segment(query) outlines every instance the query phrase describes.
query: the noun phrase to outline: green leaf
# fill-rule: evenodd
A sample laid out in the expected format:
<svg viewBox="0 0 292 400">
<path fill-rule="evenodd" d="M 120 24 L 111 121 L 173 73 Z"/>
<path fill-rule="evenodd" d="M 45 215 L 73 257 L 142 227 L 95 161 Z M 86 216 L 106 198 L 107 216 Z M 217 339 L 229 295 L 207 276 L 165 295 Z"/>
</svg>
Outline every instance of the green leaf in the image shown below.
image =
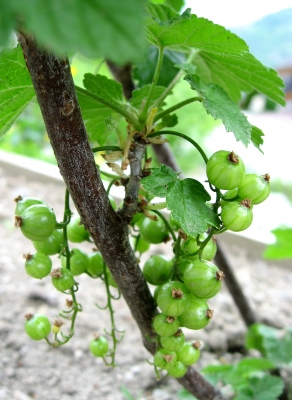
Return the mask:
<svg viewBox="0 0 292 400">
<path fill-rule="evenodd" d="M 197 70 L 196 66 L 193 65 L 189 63 L 178 63 L 180 64 L 176 64 L 175 67 L 183 70 L 189 74 L 195 74 L 196 72 L 196 68 Z"/>
<path fill-rule="evenodd" d="M 212 83 L 216 84 L 223 88 L 233 101 L 238 102 L 241 98 L 241 92 L 247 92 L 256 91 L 262 93 L 272 100 L 284 106 L 285 104 L 284 82 L 278 75 L 276 71 L 265 66 L 251 54 L 247 53 L 240 57 L 234 57 L 226 55 L 214 54 L 202 51 L 196 54 L 193 62 L 197 68 L 197 73 L 204 84 Z"/>
<path fill-rule="evenodd" d="M 122 85 L 116 81 L 112 79 L 110 79 L 105 76 L 97 74 L 98 75 L 94 75 L 90 73 L 85 73 L 83 82 L 85 89 L 114 103 L 119 104 L 123 102 L 123 98 Z"/>
<path fill-rule="evenodd" d="M 237 141 L 241 141 L 246 147 L 250 142 L 252 127 L 247 120 L 246 116 L 242 113 L 237 104 L 233 102 L 222 88 L 214 84 L 204 84 L 197 75 L 192 75 L 188 74 L 183 78 L 190 83 L 192 89 L 198 91 L 200 95 L 204 98 L 203 104 L 208 114 L 211 114 L 214 119 L 221 119 L 227 132 L 233 132 L 234 135 Z"/>
<path fill-rule="evenodd" d="M 155 72 L 158 56 L 158 49 L 154 46 L 149 46 L 147 52 L 143 58 L 139 63 L 135 65 L 134 71 L 134 78 L 139 81 L 139 87 L 149 84 L 151 84 Z M 170 50 L 166 49 L 164 52 L 164 55 L 160 74 L 158 80 L 157 85 L 167 87 L 176 75 L 178 71 L 173 65 L 177 63 L 181 63 L 185 61 L 185 56 L 183 53 Z"/>
<path fill-rule="evenodd" d="M 269 244 L 264 251 L 263 256 L 268 259 L 287 259 L 292 258 L 292 228 L 287 228 L 283 227 L 281 228 L 277 228 L 271 231 L 274 235 L 276 240 L 274 244 Z"/>
<path fill-rule="evenodd" d="M 287 364 L 288 365 L 292 365 L 292 330 L 288 328 L 286 330 L 282 330 L 266 326 L 262 324 L 253 324 L 249 329 L 247 334 L 246 341 L 247 348 L 254 348 L 260 351 L 263 355 L 269 359 L 277 365 Z"/>
<path fill-rule="evenodd" d="M 260 147 L 264 142 L 262 138 L 264 135 L 264 134 L 261 129 L 257 128 L 256 126 L 252 126 L 251 137 L 251 141 L 254 146 L 255 146 L 262 154 L 263 152 Z"/>
<path fill-rule="evenodd" d="M 256 376 L 248 378 L 248 380 L 245 387 L 240 388 L 237 395 L 234 400 L 277 400 L 279 395 L 281 394 L 284 388 L 284 382 L 280 377 L 272 376 L 268 374 L 264 374 L 262 377 Z"/>
<path fill-rule="evenodd" d="M 251 325 L 248 330 L 246 336 L 246 345 L 247 349 L 254 349 L 258 350 L 265 356 L 267 356 L 266 349 L 265 349 L 263 341 L 264 337 L 269 337 L 273 339 L 277 339 L 277 331 L 275 328 L 267 326 L 263 324 L 256 323 L 256 324 Z"/>
<path fill-rule="evenodd" d="M 202 369 L 201 371 L 204 375 L 208 381 L 214 385 L 218 385 L 216 384 L 224 381 L 224 378 L 225 374 L 233 369 L 232 365 L 221 364 L 219 365 L 210 365 Z"/>
<path fill-rule="evenodd" d="M 0 138 L 6 132 L 7 132 L 12 125 L 22 112 L 35 96 L 35 95 L 30 76 L 27 69 L 20 46 L 13 49 L 5 49 L 0 54 L 0 132 Z"/>
<path fill-rule="evenodd" d="M 7 33 L 8 29 L 12 30 L 19 19 L 26 29 L 35 35 L 39 43 L 58 53 L 77 51 L 81 52 L 87 56 L 96 58 L 101 55 L 108 59 L 121 64 L 131 61 L 137 61 L 142 58 L 146 43 L 142 27 L 144 23 L 144 8 L 145 0 L 106 0 L 93 0 L 89 1 L 79 0 L 48 0 L 44 1 L 32 0 L 25 2 L 18 0 L 11 1 L 1 0 L 0 5 L 1 13 L 5 12 L 3 21 L 7 15 L 7 22 L 1 30 L 1 45 L 3 40 L 7 40 Z"/>
<path fill-rule="evenodd" d="M 185 233 L 193 237 L 203 233 L 208 229 L 208 225 L 219 227 L 220 221 L 216 214 L 206 205 L 206 201 L 210 200 L 210 196 L 201 183 L 193 179 L 188 178 L 183 180 L 178 180 L 169 184 L 168 185 L 168 191 L 166 199 L 168 208 L 172 213 L 173 218 L 180 224 Z"/>
<path fill-rule="evenodd" d="M 84 86 L 87 90 L 88 94 L 83 90 L 76 87 L 78 98 L 87 132 L 92 141 L 97 141 L 99 145 L 108 144 L 109 131 L 106 122 L 107 117 L 116 113 L 110 108 L 100 103 L 91 97 L 89 92 L 90 92 L 112 102 L 113 103 L 122 106 L 123 97 L 121 85 L 117 82 L 101 75 L 94 75 L 89 73 L 84 75 Z"/>
<path fill-rule="evenodd" d="M 157 4 L 164 4 L 170 7 L 174 10 L 178 12 L 180 11 L 185 4 L 185 1 L 183 0 L 151 0 L 152 3 Z"/>
<path fill-rule="evenodd" d="M 142 104 L 146 99 L 148 95 L 151 85 L 146 85 L 139 89 L 134 90 L 133 93 L 130 103 L 136 110 L 140 111 Z M 166 87 L 156 86 L 154 90 L 153 94 L 151 98 L 150 107 L 157 100 L 164 91 Z"/>
<path fill-rule="evenodd" d="M 158 47 L 183 46 L 204 50 L 209 52 L 223 54 L 242 55 L 248 51 L 248 47 L 244 41 L 223 27 L 215 24 L 208 20 L 203 18 L 199 18 L 195 15 L 190 14 L 188 8 L 181 16 L 170 8 L 163 5 L 148 4 L 147 9 L 149 17 L 147 18 L 146 27 L 148 38 L 152 43 Z"/>
<path fill-rule="evenodd" d="M 189 392 L 185 389 L 180 389 L 177 394 L 178 400 L 198 400 L 197 397 L 194 396 Z"/>
<path fill-rule="evenodd" d="M 151 175 L 142 179 L 141 182 L 143 186 L 146 191 L 151 193 L 155 196 L 163 198 L 167 196 L 168 184 L 172 182 L 177 180 L 177 173 L 171 168 L 162 164 L 159 168 L 153 168 L 151 171 Z"/>
</svg>

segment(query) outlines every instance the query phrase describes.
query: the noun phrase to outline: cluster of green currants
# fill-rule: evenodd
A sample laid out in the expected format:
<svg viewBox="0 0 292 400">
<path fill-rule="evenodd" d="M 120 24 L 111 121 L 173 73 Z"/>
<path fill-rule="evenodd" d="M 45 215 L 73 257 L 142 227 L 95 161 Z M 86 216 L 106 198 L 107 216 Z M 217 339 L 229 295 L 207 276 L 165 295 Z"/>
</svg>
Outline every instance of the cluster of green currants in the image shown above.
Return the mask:
<svg viewBox="0 0 292 400">
<path fill-rule="evenodd" d="M 246 229 L 251 225 L 253 218 L 253 206 L 261 203 L 270 195 L 270 178 L 269 174 L 262 175 L 252 174 L 245 174 L 245 166 L 239 156 L 232 152 L 221 150 L 214 153 L 207 162 L 207 176 L 210 183 L 218 189 L 228 190 L 224 195 L 221 202 L 221 218 L 224 225 L 227 229 L 236 232 L 242 231 Z"/>
<path fill-rule="evenodd" d="M 180 256 L 171 261 L 163 255 L 154 255 L 145 262 L 143 269 L 143 274 L 147 282 L 157 286 L 154 296 L 161 313 L 154 317 L 153 326 L 159 340 L 159 347 L 154 357 L 154 365 L 167 371 L 169 375 L 179 378 L 185 374 L 188 366 L 196 362 L 200 358 L 199 342 L 186 342 L 182 327 L 194 330 L 202 329 L 207 326 L 213 316 L 213 312 L 207 304 L 207 300 L 215 296 L 220 290 L 224 274 L 210 261 L 214 258 L 217 249 L 216 242 L 213 238 L 206 242 L 199 257 L 199 250 L 209 235 L 206 233 L 196 238 L 187 237 L 180 248 Z M 158 223 L 150 220 L 146 226 L 152 226 L 153 235 L 157 232 L 154 225 Z M 170 218 L 171 226 L 177 230 L 181 227 Z M 140 232 L 142 236 L 141 227 L 144 225 L 140 225 Z M 161 236 L 160 242 L 164 241 Z M 149 232 L 149 242 L 151 237 Z"/>
<path fill-rule="evenodd" d="M 54 211 L 40 199 L 29 197 L 24 197 L 18 196 L 15 200 L 17 204 L 15 211 L 15 226 L 20 228 L 25 237 L 31 240 L 37 252 L 33 254 L 30 253 L 24 254 L 25 262 L 25 267 L 27 274 L 36 279 L 41 279 L 50 275 L 52 279 L 53 284 L 58 291 L 65 292 L 73 288 L 75 284 L 75 276 L 85 273 L 93 277 L 100 277 L 104 274 L 103 263 L 103 259 L 99 251 L 94 251 L 90 254 L 77 248 L 72 249 L 70 253 L 70 269 L 67 265 L 67 257 L 63 255 L 64 251 L 64 238 L 62 229 L 57 229 L 56 217 Z M 46 338 L 51 331 L 51 325 L 48 319 L 45 315 L 35 314 L 27 314 L 26 319 L 25 328 L 28 335 L 35 340 L 40 340 Z M 67 227 L 67 234 L 68 240 L 74 243 L 79 243 L 89 240 L 89 233 L 80 222 L 80 216 L 73 216 Z M 51 255 L 59 255 L 61 260 L 61 267 L 52 270 Z M 94 339 L 94 343 L 90 348 L 105 347 L 104 342 L 108 340 L 101 336 L 98 338 Z M 108 283 L 117 288 L 117 286 L 108 268 L 106 270 Z M 53 330 L 58 328 L 54 325 Z"/>
</svg>

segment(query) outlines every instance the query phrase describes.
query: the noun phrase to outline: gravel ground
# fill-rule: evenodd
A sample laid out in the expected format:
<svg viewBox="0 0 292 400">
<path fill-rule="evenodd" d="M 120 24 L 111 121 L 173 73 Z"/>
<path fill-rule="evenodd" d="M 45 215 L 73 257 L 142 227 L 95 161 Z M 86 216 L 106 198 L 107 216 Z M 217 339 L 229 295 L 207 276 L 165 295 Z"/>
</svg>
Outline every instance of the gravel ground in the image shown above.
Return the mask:
<svg viewBox="0 0 292 400">
<path fill-rule="evenodd" d="M 64 189 L 61 184 L 33 181 L 24 175 L 12 176 L 3 167 L 0 171 L 0 233 L 1 237 L 0 268 L 1 281 L 0 286 L 0 399 L 11 400 L 26 400 L 30 399 L 49 400 L 81 400 L 102 399 L 117 400 L 128 399 L 122 392 L 125 387 L 131 394 L 133 399 L 172 400 L 178 399 L 179 384 L 173 379 L 165 378 L 157 382 L 153 367 L 146 361 L 151 359 L 143 347 L 138 329 L 123 299 L 114 302 L 116 325 L 119 330 L 125 330 L 124 340 L 117 347 L 116 361 L 118 365 L 116 368 L 106 367 L 102 360 L 94 358 L 89 352 L 88 345 L 94 332 L 110 329 L 110 322 L 108 312 L 99 310 L 94 304 L 104 305 L 105 289 L 102 281 L 90 279 L 87 275 L 78 277 L 80 288 L 77 294 L 78 300 L 83 306 L 83 312 L 78 315 L 74 338 L 66 345 L 57 349 L 50 348 L 45 341 L 34 342 L 24 333 L 24 316 L 27 312 L 45 313 L 52 322 L 64 306 L 66 296 L 56 291 L 48 278 L 38 281 L 26 276 L 22 254 L 34 250 L 32 245 L 13 225 L 14 204 L 13 199 L 19 195 L 40 197 L 54 209 L 59 220 L 62 218 L 62 207 L 64 195 Z M 292 325 L 291 292 L 292 273 L 290 269 L 252 257 L 248 248 L 230 243 L 226 249 L 246 294 L 260 317 L 267 319 L 280 326 Z M 206 329 L 199 331 L 185 331 L 188 340 L 200 339 L 203 344 L 202 355 L 197 365 L 199 369 L 203 366 L 221 361 L 230 362 L 240 359 L 242 355 L 237 352 L 242 346 L 244 342 L 245 327 L 227 290 L 224 286 L 220 293 L 208 303 L 215 311 L 214 318 Z M 167 254 L 171 250 L 164 244 L 159 250 Z M 59 260 L 52 256 L 55 267 L 59 266 Z M 151 254 L 158 250 L 150 249 Z M 70 326 L 67 322 L 64 331 Z"/>
</svg>

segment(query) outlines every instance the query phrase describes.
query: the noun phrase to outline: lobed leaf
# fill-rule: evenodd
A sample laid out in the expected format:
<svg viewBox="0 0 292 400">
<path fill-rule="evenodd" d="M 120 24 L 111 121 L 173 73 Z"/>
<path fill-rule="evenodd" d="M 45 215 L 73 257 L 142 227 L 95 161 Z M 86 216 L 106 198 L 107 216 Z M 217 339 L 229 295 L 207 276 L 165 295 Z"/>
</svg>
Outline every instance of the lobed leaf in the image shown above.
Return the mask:
<svg viewBox="0 0 292 400">
<path fill-rule="evenodd" d="M 235 55 L 239 56 L 248 51 L 248 47 L 244 41 L 234 34 L 222 27 L 204 18 L 199 18 L 195 15 L 190 13 L 190 9 L 186 10 L 182 15 L 180 15 L 167 6 L 160 4 L 153 4 L 149 3 L 147 7 L 148 17 L 146 21 L 146 29 L 149 41 L 158 47 L 163 48 L 174 46 L 185 46 L 213 53 Z"/>
<path fill-rule="evenodd" d="M 249 377 L 247 381 L 243 386 L 238 389 L 238 395 L 233 400 L 277 400 L 279 395 L 281 394 L 284 388 L 284 383 L 281 378 L 276 376 L 272 376 L 268 374 L 264 374 L 263 376 L 257 376 Z"/>
<path fill-rule="evenodd" d="M 184 78 L 186 81 L 190 83 L 192 89 L 198 91 L 203 98 L 203 104 L 208 114 L 212 115 L 213 119 L 221 119 L 225 127 L 227 132 L 233 132 L 234 135 L 237 141 L 241 141 L 246 146 L 250 143 L 252 127 L 245 116 L 241 111 L 238 105 L 233 102 L 222 88 L 214 84 L 205 84 L 201 82 L 200 78 L 196 75 L 187 74 Z"/>
<path fill-rule="evenodd" d="M 193 179 L 188 178 L 183 180 L 177 180 L 169 184 L 168 185 L 168 191 L 166 199 L 168 208 L 172 213 L 173 218 L 179 223 L 184 231 L 189 235 L 193 237 L 203 233 L 208 229 L 208 225 L 219 227 L 220 223 L 218 216 L 206 205 L 206 201 L 210 200 L 210 196 L 201 183 Z"/>
<path fill-rule="evenodd" d="M 143 186 L 146 191 L 151 193 L 155 196 L 163 198 L 167 196 L 168 188 L 169 183 L 173 182 L 177 180 L 177 173 L 171 168 L 167 166 L 162 164 L 159 168 L 153 168 L 150 175 L 142 179 L 141 182 Z"/>
<path fill-rule="evenodd" d="M 146 45 L 144 33 L 141 27 L 144 23 L 144 8 L 145 0 L 106 0 L 62 0 L 48 0 L 44 1 L 32 0 L 25 2 L 21 0 L 10 1 L 0 0 L 1 17 L 0 32 L 0 46 L 6 43 L 12 30 L 17 26 L 17 22 L 21 20 L 24 27 L 36 37 L 39 43 L 45 47 L 58 53 L 65 53 L 79 51 L 87 56 L 96 58 L 101 55 L 117 63 L 122 64 L 131 61 L 137 61 L 142 58 Z"/>
<path fill-rule="evenodd" d="M 35 95 L 30 76 L 26 66 L 21 48 L 18 46 L 13 49 L 4 49 L 0 54 L 0 137 L 4 135 L 9 129 L 29 103 L 34 99 Z"/>
<path fill-rule="evenodd" d="M 196 54 L 193 62 L 197 68 L 197 73 L 204 84 L 212 83 L 216 84 L 223 88 L 233 101 L 238 102 L 241 98 L 241 91 L 250 92 L 254 90 L 258 92 L 262 93 L 272 100 L 283 106 L 285 105 L 284 83 L 275 70 L 264 65 L 250 53 L 246 53 L 240 58 L 227 55 L 214 54 L 209 52 L 201 51 Z"/>
<path fill-rule="evenodd" d="M 263 152 L 260 147 L 264 142 L 262 138 L 264 135 L 264 134 L 261 129 L 257 128 L 256 126 L 252 126 L 251 137 L 251 141 L 254 146 L 255 146 L 262 154 Z"/>
<path fill-rule="evenodd" d="M 147 98 L 151 85 L 149 84 L 139 89 L 135 89 L 133 92 L 132 97 L 130 101 L 130 103 L 136 110 L 140 111 L 142 104 Z M 154 90 L 153 94 L 151 98 L 150 107 L 151 107 L 164 91 L 165 87 L 160 86 L 156 86 Z"/>
<path fill-rule="evenodd" d="M 286 228 L 277 228 L 271 231 L 274 235 L 276 240 L 274 244 L 269 244 L 266 248 L 263 254 L 265 258 L 272 259 L 287 259 L 292 258 L 292 245 L 291 247 L 292 239 L 292 228 Z"/>
</svg>

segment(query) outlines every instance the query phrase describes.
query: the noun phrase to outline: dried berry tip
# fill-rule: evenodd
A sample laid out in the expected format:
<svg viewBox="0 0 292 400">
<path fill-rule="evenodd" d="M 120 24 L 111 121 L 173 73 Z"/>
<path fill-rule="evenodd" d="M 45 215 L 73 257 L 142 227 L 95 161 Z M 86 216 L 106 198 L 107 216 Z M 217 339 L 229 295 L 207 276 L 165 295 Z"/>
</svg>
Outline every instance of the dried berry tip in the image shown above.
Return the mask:
<svg viewBox="0 0 292 400">
<path fill-rule="evenodd" d="M 223 272 L 224 271 L 219 271 L 221 270 L 217 271 L 216 272 L 216 280 L 221 281 L 222 281 L 225 276 Z"/>
<path fill-rule="evenodd" d="M 270 182 L 270 176 L 267 172 L 267 174 L 263 175 L 263 179 L 267 182 Z"/>
<path fill-rule="evenodd" d="M 177 299 L 179 299 L 183 297 L 183 293 L 181 289 L 172 288 L 172 298 Z"/>
<path fill-rule="evenodd" d="M 33 258 L 33 255 L 30 253 L 25 253 L 27 254 L 23 254 L 23 258 L 27 260 L 25 261 L 28 261 Z"/>
<path fill-rule="evenodd" d="M 253 201 L 249 199 L 245 199 L 241 201 L 240 204 L 249 209 L 250 209 L 252 202 Z"/>
<path fill-rule="evenodd" d="M 171 316 L 167 316 L 166 319 L 166 321 L 170 324 L 174 322 L 175 320 L 175 318 Z"/>
<path fill-rule="evenodd" d="M 16 202 L 18 202 L 22 200 L 23 199 L 22 196 L 18 195 L 20 196 L 18 196 L 13 200 Z"/>
<path fill-rule="evenodd" d="M 201 342 L 198 340 L 196 340 L 193 344 L 192 342 L 192 347 L 196 349 L 199 349 L 201 346 Z"/>
<path fill-rule="evenodd" d="M 232 163 L 237 164 L 239 163 L 239 159 L 237 155 L 232 151 L 232 152 L 228 154 L 228 160 Z"/>
<path fill-rule="evenodd" d="M 206 316 L 209 320 L 210 319 L 212 318 L 214 314 L 214 310 L 212 310 L 208 309 L 206 312 Z"/>
</svg>

